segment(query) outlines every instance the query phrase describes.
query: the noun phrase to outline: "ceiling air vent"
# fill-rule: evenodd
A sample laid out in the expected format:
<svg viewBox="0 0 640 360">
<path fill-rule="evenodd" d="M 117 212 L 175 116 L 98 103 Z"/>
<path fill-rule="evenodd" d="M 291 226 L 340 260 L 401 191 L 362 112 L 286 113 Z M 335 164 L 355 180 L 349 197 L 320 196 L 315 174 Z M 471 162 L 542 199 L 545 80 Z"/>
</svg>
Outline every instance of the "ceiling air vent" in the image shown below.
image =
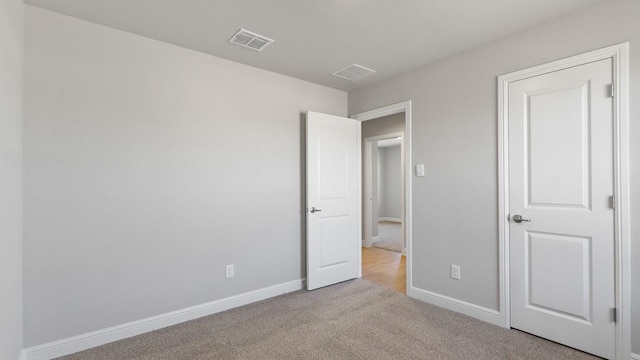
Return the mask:
<svg viewBox="0 0 640 360">
<path fill-rule="evenodd" d="M 353 64 L 333 73 L 332 75 L 346 80 L 353 81 L 358 80 L 376 72 L 373 70 L 357 64 Z"/>
<path fill-rule="evenodd" d="M 261 51 L 274 42 L 274 40 L 258 34 L 249 31 L 244 29 L 240 29 L 229 41 L 231 43 L 247 48 L 257 51 Z"/>
</svg>

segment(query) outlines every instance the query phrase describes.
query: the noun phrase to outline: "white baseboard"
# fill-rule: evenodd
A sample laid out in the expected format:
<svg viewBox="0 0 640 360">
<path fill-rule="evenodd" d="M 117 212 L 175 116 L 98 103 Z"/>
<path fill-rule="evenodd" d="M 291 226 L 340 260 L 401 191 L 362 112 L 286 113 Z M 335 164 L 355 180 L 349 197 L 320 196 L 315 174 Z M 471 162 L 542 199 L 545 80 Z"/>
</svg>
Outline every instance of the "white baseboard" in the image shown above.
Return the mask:
<svg viewBox="0 0 640 360">
<path fill-rule="evenodd" d="M 640 360 L 640 354 L 638 354 L 632 353 L 631 356 L 631 360 Z"/>
<path fill-rule="evenodd" d="M 394 222 L 400 223 L 402 222 L 401 218 L 385 217 L 379 217 L 378 220 L 379 222 L 383 221 Z"/>
<path fill-rule="evenodd" d="M 421 289 L 412 286 L 407 290 L 407 295 L 418 300 L 450 310 L 458 312 L 498 326 L 504 327 L 504 321 L 499 312 L 495 310 L 490 309 L 477 305 L 453 298 Z"/>
<path fill-rule="evenodd" d="M 368 241 L 365 239 L 362 240 L 363 247 L 370 247 L 373 245 L 371 244 L 380 240 L 379 236 L 375 236 L 373 237 L 372 237 L 370 242 L 366 242 Z"/>
<path fill-rule="evenodd" d="M 304 288 L 304 279 L 300 279 L 210 302 L 147 318 L 68 338 L 32 347 L 25 349 L 21 360 L 47 360 L 81 351 L 162 328 L 213 314 L 266 299 Z"/>
</svg>

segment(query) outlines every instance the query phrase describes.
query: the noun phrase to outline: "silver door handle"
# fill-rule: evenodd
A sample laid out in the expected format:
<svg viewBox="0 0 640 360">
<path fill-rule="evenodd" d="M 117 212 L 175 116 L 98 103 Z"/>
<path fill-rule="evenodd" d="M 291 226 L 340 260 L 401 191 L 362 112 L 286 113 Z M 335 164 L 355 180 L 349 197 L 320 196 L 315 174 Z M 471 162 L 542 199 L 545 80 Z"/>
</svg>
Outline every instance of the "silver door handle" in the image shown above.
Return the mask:
<svg viewBox="0 0 640 360">
<path fill-rule="evenodd" d="M 530 219 L 526 219 L 524 218 L 520 215 L 514 215 L 512 219 L 513 219 L 513 221 L 517 223 L 526 222 L 531 222 L 531 220 Z"/>
<path fill-rule="evenodd" d="M 319 209 L 318 209 L 314 207 L 311 207 L 310 211 L 311 213 L 320 212 L 323 210 Z"/>
</svg>

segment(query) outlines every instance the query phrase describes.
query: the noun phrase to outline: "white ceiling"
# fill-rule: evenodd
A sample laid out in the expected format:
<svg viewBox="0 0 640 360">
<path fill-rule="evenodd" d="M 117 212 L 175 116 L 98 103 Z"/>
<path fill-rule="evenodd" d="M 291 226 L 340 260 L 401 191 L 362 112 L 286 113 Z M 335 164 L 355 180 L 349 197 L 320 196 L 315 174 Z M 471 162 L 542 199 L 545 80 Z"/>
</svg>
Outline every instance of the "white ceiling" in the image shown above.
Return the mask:
<svg viewBox="0 0 640 360">
<path fill-rule="evenodd" d="M 108 26 L 297 78 L 347 91 L 372 84 L 445 57 L 492 41 L 598 2 L 615 0 L 25 0 L 26 3 Z M 228 41 L 241 27 L 276 40 L 261 53 L 232 45 Z M 355 63 L 377 70 L 375 74 L 354 83 L 335 78 L 329 74 Z"/>
</svg>

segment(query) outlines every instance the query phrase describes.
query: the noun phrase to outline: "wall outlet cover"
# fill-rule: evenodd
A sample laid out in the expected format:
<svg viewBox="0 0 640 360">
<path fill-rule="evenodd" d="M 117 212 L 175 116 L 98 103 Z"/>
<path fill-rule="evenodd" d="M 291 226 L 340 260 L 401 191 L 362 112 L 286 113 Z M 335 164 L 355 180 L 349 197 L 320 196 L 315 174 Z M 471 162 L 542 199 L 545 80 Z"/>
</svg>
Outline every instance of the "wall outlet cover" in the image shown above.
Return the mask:
<svg viewBox="0 0 640 360">
<path fill-rule="evenodd" d="M 230 265 L 226 265 L 226 278 L 230 278 L 234 276 L 234 265 L 232 264 L 228 264 Z"/>
<path fill-rule="evenodd" d="M 461 272 L 460 266 L 458 265 L 453 265 L 452 263 L 451 268 L 451 278 L 458 280 L 460 280 Z"/>
</svg>

